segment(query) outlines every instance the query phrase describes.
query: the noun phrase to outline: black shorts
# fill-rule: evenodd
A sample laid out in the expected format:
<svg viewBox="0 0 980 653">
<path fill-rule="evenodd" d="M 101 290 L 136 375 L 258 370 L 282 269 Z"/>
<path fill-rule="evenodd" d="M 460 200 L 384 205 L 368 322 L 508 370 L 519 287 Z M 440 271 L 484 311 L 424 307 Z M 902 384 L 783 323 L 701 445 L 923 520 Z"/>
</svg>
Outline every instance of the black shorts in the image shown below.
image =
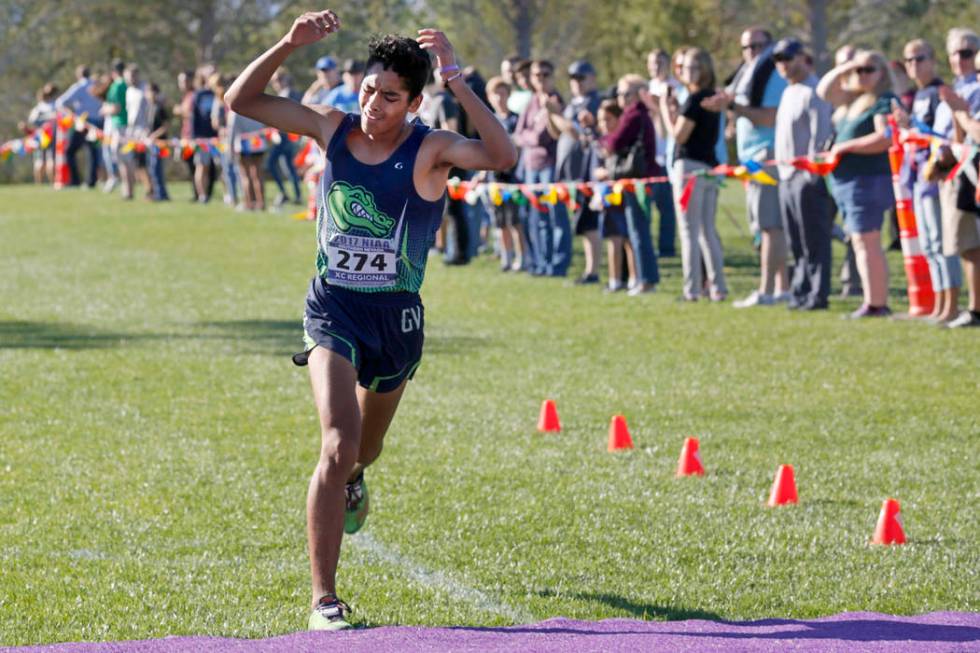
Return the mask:
<svg viewBox="0 0 980 653">
<path fill-rule="evenodd" d="M 307 296 L 304 320 L 304 351 L 293 356 L 293 362 L 300 367 L 307 364 L 310 351 L 317 346 L 336 352 L 351 362 L 358 374 L 358 383 L 369 390 L 382 393 L 396 390 L 406 378 L 411 379 L 420 363 L 423 345 L 424 310 L 418 293 L 402 292 L 360 292 L 327 284 L 319 275 L 311 281 Z"/>
<path fill-rule="evenodd" d="M 628 237 L 628 227 L 624 210 L 620 207 L 608 207 L 602 211 L 599 220 L 600 232 L 601 238 L 617 237 Z"/>
<path fill-rule="evenodd" d="M 581 205 L 574 215 L 575 223 L 575 235 L 583 235 L 588 232 L 598 230 L 599 228 L 599 216 L 596 211 L 585 205 Z"/>
<path fill-rule="evenodd" d="M 509 227 L 516 227 L 520 226 L 520 219 L 518 213 L 518 206 L 510 202 L 503 202 L 500 206 L 492 206 L 494 219 L 494 226 L 501 229 Z"/>
</svg>

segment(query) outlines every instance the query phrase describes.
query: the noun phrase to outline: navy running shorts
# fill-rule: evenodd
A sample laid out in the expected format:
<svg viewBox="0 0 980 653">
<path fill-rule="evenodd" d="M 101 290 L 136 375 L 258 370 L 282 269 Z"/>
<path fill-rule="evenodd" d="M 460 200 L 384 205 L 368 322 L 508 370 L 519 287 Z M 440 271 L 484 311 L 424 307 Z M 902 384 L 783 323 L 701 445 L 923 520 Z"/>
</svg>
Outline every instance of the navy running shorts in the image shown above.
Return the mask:
<svg viewBox="0 0 980 653">
<path fill-rule="evenodd" d="M 382 393 L 396 390 L 406 378 L 411 379 L 421 360 L 423 341 L 424 310 L 418 293 L 400 291 L 367 293 L 329 285 L 318 274 L 312 281 L 307 295 L 304 319 L 304 336 L 305 350 L 291 357 L 297 366 L 306 366 L 311 351 L 317 346 L 336 352 L 351 362 L 358 374 L 358 384 L 372 391 Z"/>
</svg>

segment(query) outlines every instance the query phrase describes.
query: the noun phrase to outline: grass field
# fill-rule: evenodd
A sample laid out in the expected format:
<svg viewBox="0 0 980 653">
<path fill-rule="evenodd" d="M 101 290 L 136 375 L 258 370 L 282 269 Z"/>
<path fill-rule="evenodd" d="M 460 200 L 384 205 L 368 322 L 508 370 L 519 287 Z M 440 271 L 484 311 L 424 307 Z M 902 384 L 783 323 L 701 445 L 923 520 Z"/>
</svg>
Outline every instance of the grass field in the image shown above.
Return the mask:
<svg viewBox="0 0 980 653">
<path fill-rule="evenodd" d="M 907 321 L 841 321 L 858 302 L 835 300 L 832 313 L 799 315 L 781 309 L 733 310 L 731 305 L 680 304 L 679 260 L 668 259 L 660 292 L 639 298 L 609 296 L 562 281 L 499 274 L 489 256 L 462 270 L 431 261 L 426 286 L 427 352 L 388 437 L 384 455 L 368 472 L 373 509 L 364 532 L 346 540 L 338 583 L 359 624 L 490 625 L 566 617 L 713 618 L 809 617 L 856 609 L 905 614 L 939 610 L 980 610 L 979 333 L 950 331 Z M 177 201 L 164 206 L 125 202 L 98 194 L 21 187 L 0 187 L 0 645 L 199 634 L 258 638 L 303 629 L 309 600 L 304 528 L 304 492 L 318 452 L 318 429 L 305 373 L 287 358 L 300 344 L 300 317 L 315 250 L 312 225 L 279 215 L 249 215 Z M 755 271 L 749 240 L 720 216 L 730 282 L 736 297 L 752 288 Z M 886 548 L 867 546 L 882 501 L 898 497 L 910 545 Z M 774 510 L 762 506 L 780 463 L 795 465 L 801 504 Z M 683 437 L 699 435 L 707 477 L 677 480 L 673 474 Z M 616 455 L 605 452 L 609 418 L 625 414 L 637 449 Z M 547 437 L 534 432 L 541 400 L 555 398 L 565 430 Z M 902 307 L 900 259 L 891 254 L 894 307 Z M 729 187 L 723 205 L 741 220 L 741 190 Z"/>
</svg>

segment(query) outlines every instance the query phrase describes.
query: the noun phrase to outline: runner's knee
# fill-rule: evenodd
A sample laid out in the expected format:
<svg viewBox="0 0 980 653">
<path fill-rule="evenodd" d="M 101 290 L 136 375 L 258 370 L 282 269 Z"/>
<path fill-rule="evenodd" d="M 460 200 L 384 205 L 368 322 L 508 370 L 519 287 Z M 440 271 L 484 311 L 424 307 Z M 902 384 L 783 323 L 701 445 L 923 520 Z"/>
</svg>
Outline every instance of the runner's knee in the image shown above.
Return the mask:
<svg viewBox="0 0 980 653">
<path fill-rule="evenodd" d="M 347 477 L 358 459 L 359 451 L 359 434 L 351 431 L 346 431 L 333 427 L 327 427 L 323 429 L 318 472 L 324 481 L 341 483 L 346 481 Z"/>
</svg>

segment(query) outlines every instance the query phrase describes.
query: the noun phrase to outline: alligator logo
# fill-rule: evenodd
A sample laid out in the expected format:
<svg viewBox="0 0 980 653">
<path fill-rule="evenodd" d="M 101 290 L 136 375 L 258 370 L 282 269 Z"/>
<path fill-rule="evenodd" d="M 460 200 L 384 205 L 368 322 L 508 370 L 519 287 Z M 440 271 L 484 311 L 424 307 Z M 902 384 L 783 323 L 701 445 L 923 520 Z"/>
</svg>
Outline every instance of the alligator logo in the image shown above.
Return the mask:
<svg viewBox="0 0 980 653">
<path fill-rule="evenodd" d="M 346 232 L 353 228 L 363 229 L 376 237 L 384 237 L 389 235 L 395 224 L 394 220 L 376 207 L 373 195 L 362 186 L 354 186 L 342 181 L 337 181 L 332 184 L 327 198 L 327 202 L 330 212 L 336 225 L 341 231 Z"/>
</svg>

